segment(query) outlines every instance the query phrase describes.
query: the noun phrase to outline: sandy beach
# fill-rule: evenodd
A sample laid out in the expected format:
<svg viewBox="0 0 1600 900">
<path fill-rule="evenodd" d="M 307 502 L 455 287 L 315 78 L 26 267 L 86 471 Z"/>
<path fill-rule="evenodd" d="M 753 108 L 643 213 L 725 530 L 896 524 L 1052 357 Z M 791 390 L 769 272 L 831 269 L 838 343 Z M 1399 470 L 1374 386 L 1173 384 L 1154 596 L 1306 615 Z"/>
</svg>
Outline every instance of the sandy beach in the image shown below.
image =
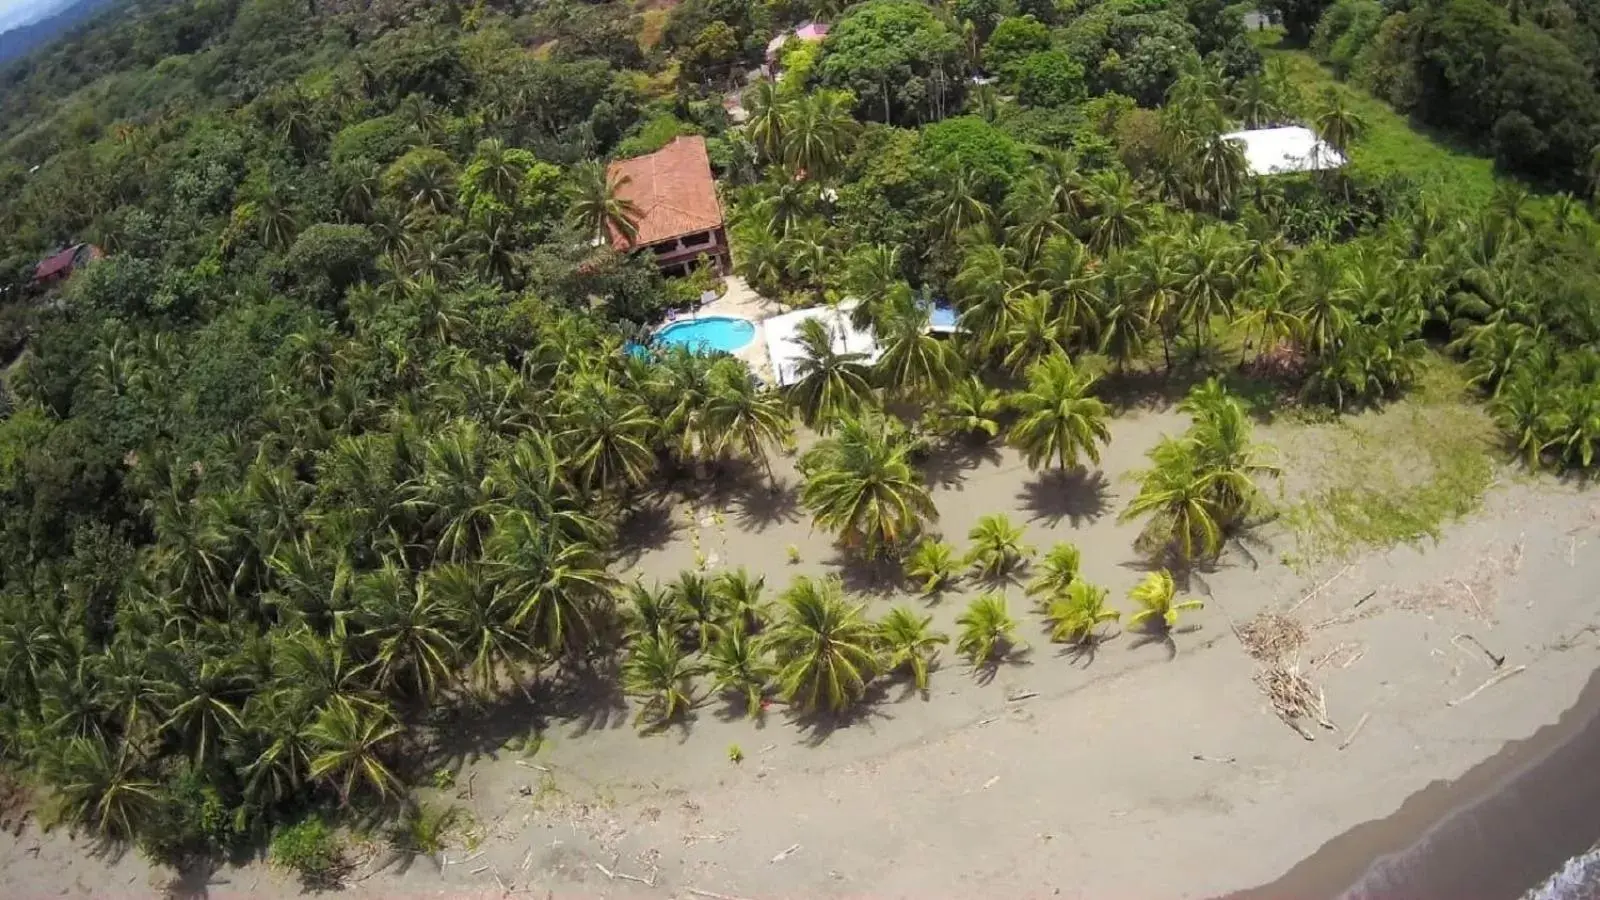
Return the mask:
<svg viewBox="0 0 1600 900">
<path fill-rule="evenodd" d="M 800 727 L 775 706 L 757 723 L 710 697 L 680 727 L 640 737 L 622 697 L 586 697 L 580 714 L 542 719 L 515 707 L 444 729 L 458 738 L 455 787 L 429 795 L 469 811 L 473 822 L 440 868 L 426 859 L 391 865 L 382 850 L 358 851 L 347 897 L 546 896 L 671 897 L 1212 896 L 1282 881 L 1258 895 L 1333 895 L 1359 877 L 1372 856 L 1401 851 L 1475 790 L 1484 791 L 1559 739 L 1554 733 L 1509 751 L 1575 706 L 1599 659 L 1600 498 L 1506 471 L 1472 517 L 1449 527 L 1438 541 L 1290 567 L 1294 541 L 1276 525 L 1191 585 L 1206 603 L 1167 645 L 1121 634 L 1088 659 L 1061 655 L 1016 587 L 1007 593 L 1032 652 L 983 683 L 947 650 L 926 699 L 893 688 L 838 727 Z M 980 515 L 1008 511 L 1040 551 L 1064 539 L 1082 549 L 1084 577 L 1108 588 L 1118 608 L 1146 569 L 1132 547 L 1138 524 L 1117 522 L 1146 449 L 1187 424 L 1175 411 L 1141 411 L 1118 417 L 1103 467 L 1061 476 L 1031 473 L 1007 448 L 979 458 L 947 456 L 930 467 L 943 535 L 959 547 Z M 777 493 L 764 487 L 656 510 L 630 526 L 640 551 L 623 576 L 667 580 L 702 559 L 710 572 L 741 565 L 764 575 L 772 595 L 798 574 L 842 573 L 873 616 L 897 602 L 925 608 L 949 631 L 973 587 L 932 602 L 891 591 L 869 573 L 847 568 L 795 500 L 793 460 L 776 460 Z M 174 885 L 133 855 L 92 859 L 61 831 L 43 836 L 33 824 L 0 846 L 11 897 L 145 896 L 282 897 L 300 893 L 292 878 L 259 864 L 194 875 Z M 1280 720 L 1253 679 L 1262 665 L 1246 653 L 1234 630 L 1265 610 L 1286 613 L 1308 630 L 1298 663 L 1324 691 L 1332 731 L 1310 722 L 1308 741 Z M 1312 464 L 1316 448 L 1270 425 L 1257 438 L 1283 444 L 1290 473 Z M 1592 718 L 1594 701 L 1567 719 L 1566 735 Z M 502 748 L 538 731 L 537 754 Z M 1449 795 L 1440 788 L 1494 759 Z M 1376 832 L 1359 828 L 1398 814 Z"/>
</svg>

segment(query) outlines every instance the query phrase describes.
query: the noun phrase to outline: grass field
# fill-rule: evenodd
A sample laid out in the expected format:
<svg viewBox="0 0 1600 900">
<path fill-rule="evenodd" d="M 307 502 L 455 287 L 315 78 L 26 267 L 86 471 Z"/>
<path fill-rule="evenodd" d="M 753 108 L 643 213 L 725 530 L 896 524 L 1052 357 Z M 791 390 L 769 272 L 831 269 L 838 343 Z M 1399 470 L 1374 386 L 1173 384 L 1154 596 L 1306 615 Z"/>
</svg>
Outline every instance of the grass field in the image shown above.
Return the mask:
<svg viewBox="0 0 1600 900">
<path fill-rule="evenodd" d="M 1330 88 L 1344 95 L 1349 105 L 1364 118 L 1368 129 L 1352 152 L 1354 166 L 1371 173 L 1399 172 L 1418 180 L 1434 195 L 1453 201 L 1477 205 L 1487 202 L 1500 182 L 1508 180 L 1495 172 L 1492 159 L 1467 150 L 1448 137 L 1412 122 L 1381 100 L 1359 88 L 1340 81 L 1307 51 L 1278 46 L 1279 36 L 1272 31 L 1255 33 L 1267 60 L 1281 60 L 1308 102 Z"/>
</svg>

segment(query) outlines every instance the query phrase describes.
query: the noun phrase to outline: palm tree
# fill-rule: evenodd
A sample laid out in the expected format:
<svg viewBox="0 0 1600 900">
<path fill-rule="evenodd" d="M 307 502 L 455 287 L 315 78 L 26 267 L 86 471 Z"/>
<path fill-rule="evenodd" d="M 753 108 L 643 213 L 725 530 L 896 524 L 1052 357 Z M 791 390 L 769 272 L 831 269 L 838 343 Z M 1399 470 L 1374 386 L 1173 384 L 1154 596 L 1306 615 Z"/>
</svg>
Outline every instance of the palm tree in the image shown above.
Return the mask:
<svg viewBox="0 0 1600 900">
<path fill-rule="evenodd" d="M 383 569 L 357 577 L 354 592 L 361 609 L 358 619 L 363 627 L 363 639 L 372 646 L 372 657 L 376 666 L 374 681 L 378 688 L 387 691 L 404 685 L 412 697 L 425 702 L 432 700 L 451 674 L 456 649 L 447 635 L 444 623 L 447 615 L 440 596 L 430 589 L 430 581 L 418 580 L 413 587 L 409 573 L 403 572 L 387 560 Z"/>
<path fill-rule="evenodd" d="M 499 673 L 513 672 L 537 654 L 522 630 L 514 626 L 519 603 L 511 593 L 496 589 L 477 565 L 446 564 L 433 567 L 424 576 L 428 591 L 437 596 L 444 610 L 452 642 L 471 682 L 481 695 L 487 696 L 494 689 Z"/>
<path fill-rule="evenodd" d="M 1257 334 L 1257 353 L 1265 353 L 1285 339 L 1294 340 L 1302 333 L 1305 324 L 1290 308 L 1295 287 L 1287 269 L 1276 257 L 1270 257 L 1257 270 L 1253 284 L 1245 293 L 1245 311 L 1234 324 L 1247 333 L 1253 331 Z"/>
<path fill-rule="evenodd" d="M 930 666 L 937 657 L 940 646 L 949 643 L 949 637 L 930 628 L 931 616 L 919 616 L 904 605 L 892 608 L 878 624 L 877 628 L 880 641 L 886 656 L 884 667 L 885 672 L 910 671 L 915 689 L 926 694 Z"/>
<path fill-rule="evenodd" d="M 608 380 L 587 376 L 578 379 L 559 418 L 557 440 L 567 447 L 567 462 L 586 489 L 603 490 L 640 486 L 655 466 L 657 458 L 652 445 L 661 425 L 639 397 Z"/>
<path fill-rule="evenodd" d="M 826 180 L 849 149 L 849 143 L 859 125 L 850 113 L 848 97 L 840 92 L 823 90 L 806 95 L 790 104 L 782 115 L 782 133 L 783 155 L 785 163 L 811 180 Z"/>
<path fill-rule="evenodd" d="M 775 80 L 763 78 L 757 81 L 747 90 L 742 98 L 749 114 L 744 130 L 763 161 L 769 163 L 777 161 L 781 156 L 786 142 L 783 124 L 787 108 L 780 95 Z"/>
<path fill-rule="evenodd" d="M 910 447 L 902 435 L 892 433 L 884 420 L 845 419 L 837 434 L 822 441 L 802 458 L 801 467 L 806 476 L 800 499 L 812 511 L 817 525 L 838 535 L 845 546 L 872 558 L 900 547 L 919 532 L 923 522 L 937 519 L 937 512 L 925 484 L 909 462 Z"/>
<path fill-rule="evenodd" d="M 1257 477 L 1277 474 L 1277 469 L 1265 461 L 1266 448 L 1251 441 L 1252 426 L 1242 404 L 1228 392 L 1217 379 L 1213 378 L 1193 389 L 1179 409 L 1190 413 L 1195 422 L 1184 438 L 1194 449 L 1198 466 L 1206 477 L 1219 515 L 1219 524 L 1225 529 L 1243 520 L 1257 505 L 1259 490 L 1255 483 Z"/>
<path fill-rule="evenodd" d="M 1066 346 L 1071 336 L 1070 324 L 1057 311 L 1050 295 L 1043 293 L 1023 294 L 1008 332 L 1004 336 L 1005 352 L 1001 364 L 1011 373 L 1020 374 L 1037 363 L 1054 358 L 1066 359 L 1067 353 Z"/>
<path fill-rule="evenodd" d="M 786 445 L 792 440 L 793 430 L 789 409 L 781 394 L 757 386 L 743 362 L 725 358 L 714 365 L 710 373 L 711 387 L 701 413 L 703 430 L 710 438 L 712 449 L 720 456 L 736 449 L 751 461 L 759 462 L 766 470 L 770 481 L 774 479 L 771 466 L 769 447 Z"/>
<path fill-rule="evenodd" d="M 1512 377 L 1490 407 L 1502 429 L 1509 433 L 1512 442 L 1527 468 L 1532 472 L 1540 468 L 1545 451 L 1555 440 L 1553 425 L 1558 418 L 1555 392 L 1536 378 L 1526 373 L 1519 373 L 1518 377 Z"/>
<path fill-rule="evenodd" d="M 222 749 L 232 735 L 243 726 L 238 706 L 247 695 L 250 686 L 236 668 L 232 657 L 208 648 L 209 653 L 186 653 L 167 667 L 166 675 L 156 689 L 157 701 L 168 716 L 161 729 L 173 733 L 191 750 L 196 764 L 203 765 Z"/>
<path fill-rule="evenodd" d="M 987 592 L 975 599 L 956 621 L 961 630 L 955 647 L 975 669 L 989 666 L 1022 644 L 1016 639 L 1016 624 L 1010 615 L 1003 594 L 996 592 Z"/>
<path fill-rule="evenodd" d="M 924 596 L 932 596 L 954 584 L 960 577 L 959 566 L 954 549 L 949 544 L 932 540 L 923 540 L 910 554 L 905 563 L 904 571 L 907 578 L 921 582 L 919 590 Z"/>
<path fill-rule="evenodd" d="M 610 598 L 614 583 L 598 550 L 589 544 L 568 541 L 559 531 L 522 510 L 511 510 L 496 515 L 485 548 L 484 565 L 495 585 L 517 604 L 509 625 L 526 629 L 534 645 L 548 652 L 574 651 L 586 645 L 595 633 L 595 606 Z"/>
<path fill-rule="evenodd" d="M 1092 176 L 1092 190 L 1094 211 L 1088 222 L 1090 247 L 1097 253 L 1103 256 L 1131 245 L 1143 229 L 1146 217 L 1145 210 L 1135 197 L 1133 183 L 1122 170 L 1106 170 Z"/>
<path fill-rule="evenodd" d="M 820 580 L 802 576 L 782 595 L 783 616 L 763 639 L 764 646 L 772 653 L 778 667 L 777 682 L 780 696 L 803 713 L 844 711 L 863 698 L 868 683 L 879 673 L 881 661 L 876 650 L 877 637 L 873 625 L 861 616 L 861 607 L 846 604 L 840 582 L 834 578 Z"/>
<path fill-rule="evenodd" d="M 1146 344 L 1146 334 L 1151 324 L 1145 310 L 1145 305 L 1115 280 L 1108 279 L 1107 283 L 1112 294 L 1100 316 L 1101 337 L 1098 349 L 1113 359 L 1119 372 L 1125 370 L 1127 364 L 1143 357 Z"/>
<path fill-rule="evenodd" d="M 950 166 L 941 170 L 938 182 L 944 186 L 944 191 L 936 201 L 932 216 L 938 230 L 938 237 L 949 242 L 966 230 L 990 221 L 993 215 L 991 207 L 981 196 L 981 187 L 975 175 L 966 167 Z"/>
<path fill-rule="evenodd" d="M 738 697 L 744 702 L 747 717 L 754 718 L 761 714 L 763 697 L 776 671 L 758 640 L 751 637 L 742 629 L 734 628 L 726 631 L 706 651 L 707 668 L 713 678 L 715 690 Z"/>
<path fill-rule="evenodd" d="M 1053 598 L 1064 595 L 1071 586 L 1078 581 L 1081 562 L 1081 553 L 1075 545 L 1061 541 L 1051 548 L 1040 560 L 1038 573 L 1028 585 L 1027 595 L 1036 598 L 1036 603 L 1041 605 L 1051 602 Z"/>
<path fill-rule="evenodd" d="M 624 641 L 636 641 L 658 634 L 678 634 L 685 623 L 683 612 L 677 605 L 676 592 L 669 587 L 647 588 L 640 579 L 625 589 L 625 604 L 622 613 L 626 626 Z"/>
<path fill-rule="evenodd" d="M 1104 606 L 1109 591 L 1084 581 L 1076 581 L 1067 590 L 1050 601 L 1045 616 L 1050 628 L 1050 637 L 1053 642 L 1080 645 L 1095 642 L 1095 628 L 1103 622 L 1119 620 L 1120 612 Z"/>
<path fill-rule="evenodd" d="M 1003 514 L 984 515 L 969 532 L 968 537 L 972 544 L 965 558 L 966 563 L 983 578 L 997 578 L 1007 574 L 1031 558 L 1035 552 L 1033 547 L 1023 542 L 1024 528 L 1014 524 Z"/>
<path fill-rule="evenodd" d="M 972 249 L 966 256 L 952 286 L 961 307 L 960 326 L 974 339 L 981 350 L 989 353 L 1008 335 L 1018 312 L 1020 287 L 1026 280 L 1026 276 L 1005 249 L 989 244 L 984 244 Z"/>
<path fill-rule="evenodd" d="M 1153 467 L 1137 474 L 1141 489 L 1120 518 L 1124 520 L 1147 515 L 1151 517 L 1140 537 L 1140 543 L 1152 550 L 1173 548 L 1183 562 L 1218 553 L 1222 546 L 1224 513 L 1218 506 L 1211 476 L 1202 469 L 1196 448 L 1189 442 L 1166 439 L 1149 452 Z"/>
<path fill-rule="evenodd" d="M 801 346 L 802 354 L 796 364 L 795 379 L 787 389 L 789 400 L 807 426 L 826 435 L 836 421 L 859 411 L 871 395 L 871 371 L 864 354 L 835 350 L 833 335 L 822 319 L 812 318 L 801 322 L 796 333 L 796 342 Z"/>
<path fill-rule="evenodd" d="M 575 167 L 568 190 L 568 220 L 575 229 L 588 236 L 597 244 L 605 243 L 613 233 L 622 237 L 626 245 L 631 246 L 638 234 L 637 226 L 642 214 L 632 200 L 624 196 L 624 190 L 631 182 L 631 176 L 612 177 L 599 161 L 589 161 Z"/>
<path fill-rule="evenodd" d="M 928 331 L 930 308 L 910 300 L 909 288 L 904 291 L 907 301 L 887 315 L 878 335 L 882 353 L 874 367 L 877 381 L 892 395 L 908 399 L 939 397 L 949 390 L 956 377 L 957 363 L 948 343 Z"/>
<path fill-rule="evenodd" d="M 658 727 L 674 720 L 692 705 L 691 683 L 699 668 L 685 657 L 676 635 L 657 634 L 642 637 L 630 647 L 622 669 L 623 688 L 627 694 L 643 700 L 636 722 L 650 721 L 651 727 Z"/>
<path fill-rule="evenodd" d="M 1097 318 L 1102 297 L 1102 276 L 1099 266 L 1082 243 L 1069 235 L 1050 239 L 1044 246 L 1030 277 L 1036 286 L 1050 295 L 1068 336 L 1081 333 L 1093 336 L 1100 334 Z"/>
<path fill-rule="evenodd" d="M 309 775 L 314 780 L 327 781 L 334 785 L 342 802 L 347 804 L 355 791 L 365 786 L 384 799 L 402 792 L 403 786 L 384 761 L 384 747 L 402 734 L 404 728 L 394 721 L 388 708 L 353 704 L 343 698 L 334 697 L 306 732 L 315 751 L 310 763 Z"/>
<path fill-rule="evenodd" d="M 721 602 L 710 580 L 694 571 L 681 571 L 678 579 L 667 587 L 673 608 L 677 610 L 688 633 L 690 642 L 698 652 L 704 652 L 724 630 Z"/>
<path fill-rule="evenodd" d="M 736 569 L 723 571 L 713 578 L 710 588 L 726 628 L 754 635 L 763 630 L 771 614 L 770 604 L 762 598 L 766 577 L 753 575 L 742 566 Z"/>
<path fill-rule="evenodd" d="M 1149 574 L 1128 594 L 1141 608 L 1129 616 L 1128 627 L 1146 627 L 1162 633 L 1170 632 L 1177 624 L 1179 613 L 1203 608 L 1203 602 L 1196 599 L 1178 601 L 1175 583 L 1170 571 L 1163 569 Z"/>
<path fill-rule="evenodd" d="M 509 205 L 515 200 L 528 166 L 527 152 L 508 149 L 502 140 L 489 138 L 479 142 L 474 156 L 463 176 L 464 183 L 474 191 L 494 198 L 503 204 Z"/>
<path fill-rule="evenodd" d="M 1312 124 L 1320 139 L 1341 156 L 1347 158 L 1349 150 L 1367 130 L 1366 119 L 1349 105 L 1348 96 L 1345 91 L 1329 87 L 1320 95 L 1318 107 L 1313 116 Z"/>
<path fill-rule="evenodd" d="M 44 766 L 56 788 L 70 821 L 87 825 L 100 835 L 113 840 L 129 840 L 143 832 L 143 827 L 159 809 L 161 802 L 158 785 L 139 774 L 136 757 L 126 745 L 114 748 L 102 736 L 74 738 L 46 759 Z"/>
<path fill-rule="evenodd" d="M 987 386 L 974 374 L 958 382 L 934 412 L 934 427 L 938 434 L 970 440 L 978 440 L 996 437 L 1000 429 L 999 418 L 1005 407 L 1004 399 L 998 391 Z"/>
<path fill-rule="evenodd" d="M 1100 444 L 1108 443 L 1110 438 L 1108 426 L 1109 410 L 1103 402 L 1088 394 L 1097 379 L 1074 368 L 1065 355 L 1048 358 L 1029 367 L 1027 388 L 1012 397 L 1011 404 L 1022 415 L 1011 429 L 1009 441 L 1023 451 L 1029 467 L 1036 469 L 1053 461 L 1062 469 L 1078 465 L 1080 454 L 1098 465 Z"/>
</svg>

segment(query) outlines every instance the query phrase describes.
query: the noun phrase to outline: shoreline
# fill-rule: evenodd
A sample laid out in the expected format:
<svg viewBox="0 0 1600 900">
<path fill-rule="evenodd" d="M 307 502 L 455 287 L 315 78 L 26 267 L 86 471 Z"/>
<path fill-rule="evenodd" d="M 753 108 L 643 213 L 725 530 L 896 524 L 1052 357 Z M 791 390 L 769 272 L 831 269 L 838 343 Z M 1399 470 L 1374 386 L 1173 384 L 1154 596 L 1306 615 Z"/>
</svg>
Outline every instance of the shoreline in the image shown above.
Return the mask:
<svg viewBox="0 0 1600 900">
<path fill-rule="evenodd" d="M 1392 815 L 1363 823 L 1326 842 L 1311 855 L 1268 884 L 1223 895 L 1218 900 L 1265 900 L 1283 897 L 1337 897 L 1355 900 L 1388 896 L 1501 898 L 1514 900 L 1535 889 L 1571 859 L 1589 851 L 1600 836 L 1600 772 L 1592 764 L 1600 750 L 1600 669 L 1595 669 L 1578 698 L 1558 719 L 1526 738 L 1512 742 L 1459 777 L 1435 781 L 1408 797 Z"/>
</svg>

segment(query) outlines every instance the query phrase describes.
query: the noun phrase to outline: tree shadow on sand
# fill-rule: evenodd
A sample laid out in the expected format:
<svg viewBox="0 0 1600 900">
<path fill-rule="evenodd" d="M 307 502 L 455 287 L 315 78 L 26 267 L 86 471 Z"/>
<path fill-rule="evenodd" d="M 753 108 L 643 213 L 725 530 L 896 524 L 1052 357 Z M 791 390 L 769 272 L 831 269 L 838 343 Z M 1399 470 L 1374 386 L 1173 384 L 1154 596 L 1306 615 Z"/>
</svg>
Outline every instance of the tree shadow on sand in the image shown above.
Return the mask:
<svg viewBox="0 0 1600 900">
<path fill-rule="evenodd" d="M 987 686 L 995 680 L 1001 668 L 1020 668 L 1032 665 L 1031 654 L 1032 650 L 1030 646 L 1025 644 L 1019 644 L 1009 647 L 1006 652 L 982 661 L 972 667 L 972 673 L 975 680 L 980 686 Z"/>
<path fill-rule="evenodd" d="M 680 525 L 674 518 L 674 507 L 667 499 L 658 498 L 639 504 L 623 521 L 618 529 L 616 542 L 619 549 L 618 563 L 625 568 L 635 565 L 646 552 L 664 548 L 676 538 Z"/>
<path fill-rule="evenodd" d="M 998 447 L 992 443 L 980 443 L 957 442 L 937 446 L 918 462 L 917 467 L 930 488 L 950 488 L 959 490 L 971 472 L 984 465 L 998 465 L 1002 458 Z"/>
<path fill-rule="evenodd" d="M 832 573 L 838 577 L 846 592 L 878 597 L 890 596 L 903 589 L 905 580 L 902 564 L 896 560 L 883 558 L 863 559 L 839 549 L 826 563 Z"/>
<path fill-rule="evenodd" d="M 874 720 L 892 720 L 892 716 L 882 708 L 887 694 L 887 687 L 882 681 L 876 681 L 868 685 L 862 698 L 846 710 L 837 712 L 819 710 L 808 713 L 802 713 L 791 709 L 788 716 L 791 723 L 804 734 L 803 742 L 805 746 L 815 748 L 826 742 L 831 735 L 838 731 L 854 727 L 866 727 L 869 731 Z"/>
<path fill-rule="evenodd" d="M 749 485 L 732 500 L 736 521 L 742 529 L 756 533 L 763 533 L 772 527 L 796 522 L 802 519 L 799 487 L 786 478 L 779 477 L 775 481 Z"/>
<path fill-rule="evenodd" d="M 1107 633 L 1093 632 L 1082 639 L 1064 645 L 1057 650 L 1055 657 L 1066 659 L 1071 664 L 1084 668 L 1091 666 L 1097 657 L 1101 646 L 1113 640 L 1122 634 L 1121 630 Z"/>
<path fill-rule="evenodd" d="M 1023 485 L 1016 498 L 1033 522 L 1041 522 L 1053 528 L 1065 518 L 1073 528 L 1096 521 L 1104 515 L 1110 505 L 1110 485 L 1103 471 L 1097 469 L 1092 471 L 1078 467 L 1069 470 L 1053 469 L 1042 472 Z"/>
<path fill-rule="evenodd" d="M 1179 650 L 1173 636 L 1193 633 L 1200 630 L 1201 626 L 1197 624 L 1191 624 L 1172 629 L 1156 626 L 1134 632 L 1137 636 L 1130 642 L 1129 649 L 1136 650 L 1144 646 L 1155 644 L 1160 644 L 1166 648 L 1168 661 L 1174 660 Z"/>
</svg>

